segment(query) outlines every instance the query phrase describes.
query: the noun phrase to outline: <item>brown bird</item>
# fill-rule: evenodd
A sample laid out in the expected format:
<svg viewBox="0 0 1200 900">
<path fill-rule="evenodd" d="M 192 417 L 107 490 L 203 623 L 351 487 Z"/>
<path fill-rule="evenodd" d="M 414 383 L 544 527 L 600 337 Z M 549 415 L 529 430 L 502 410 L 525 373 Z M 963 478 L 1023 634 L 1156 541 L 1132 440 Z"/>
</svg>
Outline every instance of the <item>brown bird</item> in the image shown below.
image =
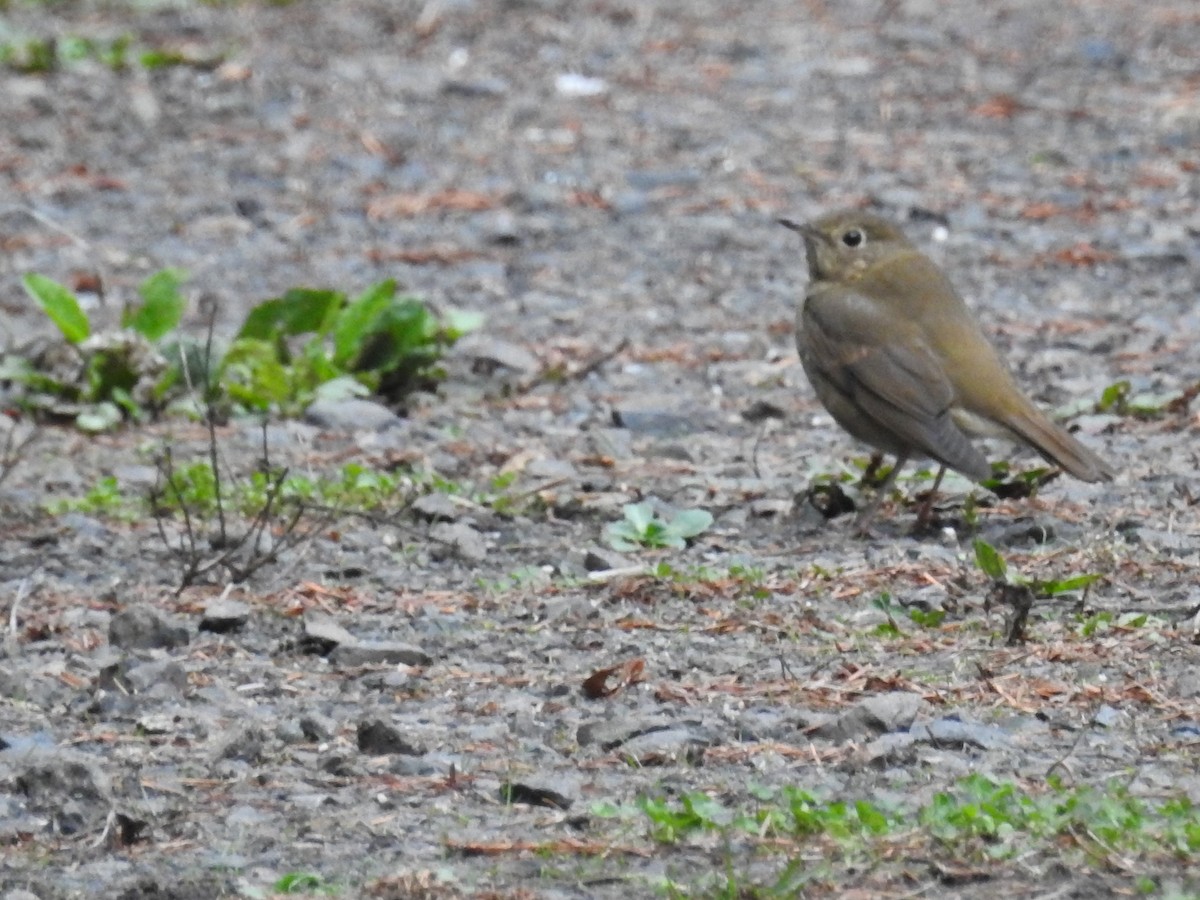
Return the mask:
<svg viewBox="0 0 1200 900">
<path fill-rule="evenodd" d="M 971 440 L 971 436 L 1001 436 L 1029 446 L 1050 462 L 1087 483 L 1112 479 L 1114 469 L 1040 410 L 1022 392 L 947 277 L 888 220 L 857 210 L 842 210 L 803 225 L 783 218 L 779 223 L 803 235 L 810 275 L 806 298 L 797 312 L 796 334 L 800 360 L 818 398 L 837 423 L 854 436 L 898 459 L 874 503 L 859 514 L 857 528 L 864 531 L 878 504 L 909 457 L 928 457 L 941 464 L 934 492 L 947 466 L 979 482 L 993 474 L 987 459 Z"/>
</svg>

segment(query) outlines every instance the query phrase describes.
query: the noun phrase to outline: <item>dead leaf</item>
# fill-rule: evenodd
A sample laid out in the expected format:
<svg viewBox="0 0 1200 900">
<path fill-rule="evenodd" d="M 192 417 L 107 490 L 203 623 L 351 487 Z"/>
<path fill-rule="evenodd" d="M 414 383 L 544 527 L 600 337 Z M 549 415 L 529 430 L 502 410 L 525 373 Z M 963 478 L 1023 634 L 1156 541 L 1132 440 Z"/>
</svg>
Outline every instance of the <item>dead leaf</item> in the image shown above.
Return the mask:
<svg viewBox="0 0 1200 900">
<path fill-rule="evenodd" d="M 432 193 L 399 193 L 377 198 L 368 203 L 366 210 L 368 218 L 374 222 L 391 218 L 408 218 L 439 210 L 468 211 L 482 211 L 492 209 L 500 205 L 503 200 L 497 195 L 461 189 L 448 189 Z"/>
<path fill-rule="evenodd" d="M 611 696 L 627 687 L 642 681 L 645 665 L 644 659 L 636 658 L 617 665 L 599 670 L 588 677 L 582 684 L 583 693 L 589 699 L 598 699 Z"/>
<path fill-rule="evenodd" d="M 1080 267 L 1091 266 L 1112 261 L 1116 256 L 1111 252 L 1100 249 L 1087 242 L 1079 242 L 1071 246 L 1055 251 L 1049 254 L 1039 254 L 1034 261 L 1043 265 L 1050 262 Z"/>
<path fill-rule="evenodd" d="M 417 265 L 421 265 L 433 263 L 447 265 L 484 256 L 478 251 L 447 245 L 433 245 L 428 247 L 390 251 L 376 250 L 368 251 L 367 256 L 369 260 L 376 263 L 387 262 L 402 262 Z"/>
<path fill-rule="evenodd" d="M 987 118 L 1012 118 L 1016 113 L 1027 109 L 1025 105 L 1011 95 L 1005 93 L 1001 93 L 992 96 L 982 103 L 971 109 L 972 114 Z"/>
</svg>

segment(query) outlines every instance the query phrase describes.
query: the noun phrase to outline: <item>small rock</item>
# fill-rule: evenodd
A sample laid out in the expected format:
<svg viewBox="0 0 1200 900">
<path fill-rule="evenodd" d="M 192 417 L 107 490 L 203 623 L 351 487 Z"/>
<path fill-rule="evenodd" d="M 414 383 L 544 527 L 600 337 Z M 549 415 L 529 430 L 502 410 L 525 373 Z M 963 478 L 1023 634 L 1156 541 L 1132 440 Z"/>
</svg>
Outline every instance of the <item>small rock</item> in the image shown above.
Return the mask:
<svg viewBox="0 0 1200 900">
<path fill-rule="evenodd" d="M 830 722 L 813 727 L 809 733 L 840 743 L 867 738 L 908 729 L 925 702 L 920 695 L 908 692 L 895 691 L 866 698 Z"/>
<path fill-rule="evenodd" d="M 504 782 L 500 788 L 500 799 L 506 803 L 545 807 L 563 810 L 568 810 L 579 797 L 578 785 L 563 777 L 562 772 L 551 776 L 526 778 L 520 781 Z"/>
<path fill-rule="evenodd" d="M 690 728 L 671 728 L 641 735 L 626 742 L 620 747 L 620 753 L 633 759 L 639 766 L 666 765 L 682 762 L 696 764 L 701 763 L 705 750 L 716 742 L 705 732 Z"/>
<path fill-rule="evenodd" d="M 357 730 L 357 743 L 359 750 L 365 754 L 378 756 L 382 755 L 401 754 L 411 756 L 420 756 L 425 752 L 407 741 L 395 727 L 378 719 L 359 723 Z"/>
<path fill-rule="evenodd" d="M 241 628 L 247 623 L 250 613 L 250 607 L 246 604 L 232 600 L 218 598 L 207 605 L 199 625 L 199 630 L 219 634 L 225 634 L 233 632 Z"/>
<path fill-rule="evenodd" d="M 442 84 L 442 91 L 447 94 L 473 98 L 492 98 L 503 97 L 509 90 L 509 82 L 497 77 L 485 77 L 471 80 L 449 79 Z"/>
<path fill-rule="evenodd" d="M 334 733 L 336 728 L 333 722 L 325 716 L 313 713 L 309 713 L 301 716 L 298 722 L 300 731 L 307 740 L 314 742 L 328 741 Z"/>
<path fill-rule="evenodd" d="M 432 662 L 432 657 L 420 647 L 402 642 L 382 641 L 361 641 L 337 646 L 330 654 L 330 660 L 341 667 L 352 667 L 381 664 L 390 665 L 427 666 Z"/>
<path fill-rule="evenodd" d="M 777 405 L 760 399 L 755 401 L 741 413 L 743 420 L 752 423 L 758 423 L 771 418 L 783 420 L 786 416 L 785 411 Z"/>
<path fill-rule="evenodd" d="M 256 763 L 262 760 L 266 737 L 261 728 L 254 725 L 249 725 L 237 729 L 219 745 L 215 755 L 215 759 L 226 760 L 237 760 L 249 763 Z"/>
<path fill-rule="evenodd" d="M 702 722 L 695 720 L 676 721 L 664 716 L 632 716 L 598 720 L 585 723 L 577 729 L 576 740 L 582 746 L 596 744 L 603 750 L 612 750 L 633 739 L 640 736 L 670 729 L 702 727 Z"/>
<path fill-rule="evenodd" d="M 486 242 L 497 245 L 508 246 L 519 244 L 521 239 L 521 232 L 518 226 L 516 218 L 510 210 L 499 210 L 480 218 L 479 225 Z"/>
<path fill-rule="evenodd" d="M 995 726 L 966 721 L 951 717 L 947 717 L 932 721 L 927 724 L 914 726 L 911 732 L 917 737 L 937 746 L 956 748 L 972 746 L 985 750 L 999 749 L 1010 746 L 1011 742 L 1007 733 Z"/>
<path fill-rule="evenodd" d="M 883 735 L 871 741 L 853 758 L 846 760 L 846 767 L 852 769 L 867 766 L 883 767 L 911 763 L 917 757 L 916 749 L 921 740 L 912 732 L 898 732 Z"/>
<path fill-rule="evenodd" d="M 357 639 L 331 617 L 323 613 L 311 612 L 306 613 L 303 624 L 303 633 L 299 641 L 301 649 L 321 655 L 327 655 L 340 645 L 350 645 L 357 643 Z"/>
<path fill-rule="evenodd" d="M 162 697 L 164 687 L 171 694 L 182 692 L 187 686 L 187 673 L 177 661 L 169 660 L 155 660 L 143 663 L 130 665 L 125 671 L 122 679 L 126 685 L 136 693 L 144 693 L 156 688 L 158 695 Z"/>
<path fill-rule="evenodd" d="M 584 553 L 583 558 L 583 567 L 585 571 L 590 572 L 605 571 L 622 568 L 627 564 L 627 560 L 615 551 L 597 547 L 588 547 Z"/>
<path fill-rule="evenodd" d="M 137 727 L 143 734 L 151 735 L 171 734 L 178 728 L 178 717 L 168 713 L 151 713 L 137 719 Z"/>
<path fill-rule="evenodd" d="M 636 434 L 658 437 L 677 437 L 696 432 L 700 426 L 697 417 L 664 410 L 644 409 L 614 408 L 612 412 L 612 421 L 615 426 L 627 429 Z"/>
<path fill-rule="evenodd" d="M 584 98 L 600 96 L 608 92 L 610 85 L 603 79 L 569 72 L 560 74 L 555 79 L 555 91 L 563 96 Z"/>
<path fill-rule="evenodd" d="M 430 538 L 444 550 L 440 555 L 436 549 L 432 553 L 437 559 L 450 553 L 467 562 L 481 562 L 487 557 L 487 547 L 483 537 L 479 532 L 462 522 L 436 524 L 430 531 Z"/>
<path fill-rule="evenodd" d="M 364 431 L 381 431 L 402 425 L 403 420 L 385 406 L 370 400 L 357 398 L 345 399 L 319 399 L 313 402 L 304 413 L 305 420 L 325 430 L 349 432 Z"/>
<path fill-rule="evenodd" d="M 65 750 L 51 750 L 46 752 L 36 751 L 24 757 L 13 784 L 28 799 L 32 809 L 39 810 L 53 809 L 68 798 L 84 800 L 101 811 L 101 818 L 107 811 L 107 801 L 112 791 L 112 786 L 100 766 L 77 752 Z"/>
<path fill-rule="evenodd" d="M 448 495 L 438 490 L 421 496 L 412 504 L 411 509 L 415 515 L 429 522 L 451 522 L 456 521 L 464 515 L 466 508 L 458 504 Z"/>
<path fill-rule="evenodd" d="M 566 460 L 549 458 L 537 458 L 530 461 L 525 470 L 525 474 L 531 478 L 551 480 L 555 479 L 570 480 L 578 477 L 578 471 L 572 463 Z"/>
<path fill-rule="evenodd" d="M 535 355 L 520 345 L 481 333 L 476 332 L 464 337 L 455 344 L 453 353 L 473 360 L 473 371 L 479 374 L 491 375 L 501 368 L 506 368 L 524 374 L 531 374 L 540 371 L 541 363 Z"/>
<path fill-rule="evenodd" d="M 114 615 L 109 623 L 109 641 L 115 647 L 127 650 L 144 649 L 171 649 L 188 645 L 189 636 L 186 628 L 169 624 L 166 620 L 155 611 L 144 605 L 127 609 Z"/>
<path fill-rule="evenodd" d="M 760 498 L 751 502 L 750 507 L 750 515 L 756 518 L 783 518 L 791 514 L 795 505 L 793 500 L 785 498 Z"/>
</svg>

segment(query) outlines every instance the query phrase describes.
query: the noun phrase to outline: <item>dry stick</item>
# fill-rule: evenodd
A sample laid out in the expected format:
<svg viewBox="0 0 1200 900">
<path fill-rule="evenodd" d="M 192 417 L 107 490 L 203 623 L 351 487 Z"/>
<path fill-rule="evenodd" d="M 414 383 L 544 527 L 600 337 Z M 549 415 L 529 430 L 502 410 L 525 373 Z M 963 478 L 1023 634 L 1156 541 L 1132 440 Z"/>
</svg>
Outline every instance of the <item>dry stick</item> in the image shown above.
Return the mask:
<svg viewBox="0 0 1200 900">
<path fill-rule="evenodd" d="M 1061 768 L 1069 774 L 1073 779 L 1074 775 L 1067 766 L 1067 761 L 1077 748 L 1088 730 L 1086 726 L 1079 729 L 1075 739 L 1065 753 L 1055 760 L 1047 770 L 1045 776 L 1048 780 L 1057 769 Z"/>
<path fill-rule="evenodd" d="M 221 544 L 225 544 L 227 537 L 216 430 L 216 407 L 214 395 L 215 390 L 212 385 L 212 349 L 217 311 L 217 304 L 212 304 L 207 330 L 204 357 L 204 397 L 205 416 L 209 437 L 209 453 L 214 482 L 214 491 Z"/>
<path fill-rule="evenodd" d="M 30 579 L 41 572 L 40 567 L 31 574 L 24 577 L 18 586 L 9 615 L 9 623 L 8 628 L 10 635 L 16 635 L 18 628 L 18 611 L 20 606 L 23 601 L 30 593 Z"/>
</svg>

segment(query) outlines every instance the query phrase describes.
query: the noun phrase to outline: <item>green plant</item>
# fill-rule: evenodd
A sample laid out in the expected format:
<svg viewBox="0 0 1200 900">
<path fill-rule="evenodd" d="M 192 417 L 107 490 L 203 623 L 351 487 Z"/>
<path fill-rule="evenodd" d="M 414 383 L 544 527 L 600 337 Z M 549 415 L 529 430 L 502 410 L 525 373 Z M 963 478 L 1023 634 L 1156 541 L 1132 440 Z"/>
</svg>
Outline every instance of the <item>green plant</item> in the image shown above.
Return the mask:
<svg viewBox="0 0 1200 900">
<path fill-rule="evenodd" d="M 284 894 L 300 894 L 317 893 L 325 895 L 332 895 L 338 892 L 338 888 L 328 882 L 319 875 L 305 872 L 295 872 L 285 874 L 276 881 L 273 886 L 274 891 Z"/>
<path fill-rule="evenodd" d="M 688 509 L 679 511 L 669 519 L 661 519 L 648 501 L 623 506 L 623 519 L 606 526 L 604 534 L 609 545 L 619 551 L 631 551 L 646 548 L 661 548 L 682 549 L 686 547 L 688 539 L 701 534 L 711 526 L 714 517 L 703 509 Z"/>
<path fill-rule="evenodd" d="M 175 66 L 193 66 L 210 69 L 223 60 L 219 54 L 180 50 L 166 47 L 138 47 L 135 52 L 133 36 L 126 34 L 107 39 L 69 35 L 58 37 L 34 37 L 10 40 L 0 44 L 0 65 L 25 74 L 44 74 L 64 69 L 84 61 L 94 60 L 116 71 L 128 68 L 131 56 L 144 70 Z"/>
<path fill-rule="evenodd" d="M 77 426 L 86 431 L 106 430 L 127 417 L 140 420 L 162 395 L 167 361 L 154 345 L 179 325 L 185 303 L 180 290 L 183 274 L 175 270 L 163 270 L 147 278 L 137 289 L 141 302 L 124 310 L 121 331 L 96 333 L 77 297 L 66 287 L 44 276 L 29 273 L 23 280 L 24 288 L 64 336 L 66 347 L 49 359 L 10 361 L 6 376 L 23 383 L 32 395 L 29 406 L 58 415 L 73 415 Z"/>
<path fill-rule="evenodd" d="M 1062 594 L 1084 589 L 1104 576 L 1095 573 L 1075 575 L 1060 579 L 1032 579 L 1018 572 L 1011 571 L 1005 559 L 996 549 L 978 537 L 973 544 L 976 562 L 979 569 L 992 580 L 994 584 L 1029 589 L 1037 599 L 1047 599 Z"/>
<path fill-rule="evenodd" d="M 252 309 L 220 365 L 220 381 L 235 402 L 246 409 L 278 408 L 293 413 L 310 404 L 322 386 L 333 386 L 340 394 L 377 393 L 396 400 L 416 389 L 429 386 L 442 375 L 437 365 L 443 351 L 463 334 L 481 324 L 478 315 L 449 312 L 441 322 L 419 299 L 398 295 L 395 281 L 388 280 L 374 285 L 352 300 L 333 290 L 293 289 Z"/>
<path fill-rule="evenodd" d="M 1011 607 L 1013 611 L 1006 628 L 1006 642 L 1010 645 L 1019 643 L 1025 639 L 1025 627 L 1034 602 L 1039 599 L 1046 599 L 1078 590 L 1084 590 L 1102 576 L 1098 574 L 1073 575 L 1063 579 L 1034 579 L 1010 570 L 1004 557 L 991 545 L 980 539 L 975 539 L 974 544 L 975 561 L 980 570 L 991 579 L 991 588 L 988 597 Z"/>
<path fill-rule="evenodd" d="M 715 854 L 700 880 L 683 881 L 673 874 L 663 883 L 676 896 L 724 896 L 728 885 L 739 885 L 736 897 L 795 897 L 805 886 L 844 889 L 847 868 L 871 871 L 882 860 L 924 858 L 936 865 L 966 864 L 999 878 L 1018 859 L 1023 867 L 1051 862 L 1077 870 L 1124 871 L 1139 891 L 1148 885 L 1140 872 L 1172 860 L 1187 866 L 1200 847 L 1200 810 L 1184 795 L 1157 801 L 1133 797 L 1127 788 L 1109 778 L 1097 786 L 1066 787 L 1055 779 L 1031 788 L 977 773 L 958 779 L 923 802 L 901 799 L 891 802 L 858 798 L 821 798 L 799 786 L 748 786 L 753 802 L 737 807 L 695 790 L 674 799 L 640 798 L 635 805 L 595 804 L 591 811 L 595 817 L 620 820 L 628 827 L 642 821 L 646 837 L 657 844 L 678 845 Z M 773 873 L 767 866 L 771 853 L 783 863 Z M 831 865 L 841 856 L 848 864 Z"/>
<path fill-rule="evenodd" d="M 1175 390 L 1161 393 L 1143 392 L 1134 393 L 1132 385 L 1128 380 L 1120 380 L 1105 388 L 1095 406 L 1097 412 L 1142 418 L 1156 418 L 1169 413 L 1185 411 L 1190 403 L 1200 392 L 1200 381 L 1183 390 Z"/>
<path fill-rule="evenodd" d="M 24 287 L 65 339 L 66 346 L 35 359 L 6 358 L 0 377 L 23 383 L 30 407 L 57 415 L 72 415 L 79 427 L 94 431 L 110 428 L 126 418 L 137 420 L 188 398 L 187 408 L 201 418 L 200 406 L 227 416 L 230 407 L 246 411 L 278 410 L 287 415 L 297 414 L 318 398 L 335 399 L 377 393 L 396 402 L 415 389 L 431 386 L 443 374 L 438 364 L 444 350 L 481 321 L 477 315 L 451 312 L 439 319 L 419 300 L 398 295 L 394 281 L 379 282 L 352 301 L 336 291 L 297 289 L 253 307 L 231 345 L 224 351 L 215 348 L 211 331 L 204 343 L 175 333 L 187 305 L 181 290 L 184 273 L 167 268 L 150 276 L 138 288 L 139 301 L 123 310 L 120 331 L 97 333 L 77 297 L 63 285 L 36 273 L 25 276 Z M 502 490 L 492 498 L 503 506 Z"/>
<path fill-rule="evenodd" d="M 131 520 L 136 519 L 141 505 L 139 498 L 126 493 L 120 488 L 117 478 L 110 475 L 101 479 L 80 498 L 69 498 L 51 502 L 47 508 L 53 515 L 59 515 L 69 512 L 79 512 L 102 515 L 112 518 Z"/>
</svg>

